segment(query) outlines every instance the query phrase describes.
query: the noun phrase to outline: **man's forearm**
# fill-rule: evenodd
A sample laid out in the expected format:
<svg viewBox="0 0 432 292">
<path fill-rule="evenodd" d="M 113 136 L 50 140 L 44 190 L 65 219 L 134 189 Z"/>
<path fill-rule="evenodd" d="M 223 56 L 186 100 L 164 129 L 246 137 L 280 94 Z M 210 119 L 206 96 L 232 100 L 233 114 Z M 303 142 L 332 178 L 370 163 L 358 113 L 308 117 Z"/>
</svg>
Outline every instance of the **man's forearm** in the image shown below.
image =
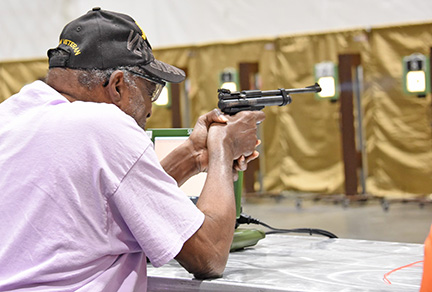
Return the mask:
<svg viewBox="0 0 432 292">
<path fill-rule="evenodd" d="M 181 253 L 177 259 L 188 271 L 192 273 L 198 278 L 208 278 L 221 276 L 226 265 L 235 227 L 235 200 L 233 187 L 232 158 L 224 154 L 224 148 L 217 151 L 213 151 L 209 163 L 207 179 L 197 203 L 197 207 L 205 214 L 205 219 L 202 226 L 193 237 L 186 242 Z"/>
<path fill-rule="evenodd" d="M 198 153 L 194 151 L 190 141 L 186 141 L 181 145 L 179 146 L 171 152 L 164 158 L 161 160 L 161 164 L 165 171 L 172 177 L 176 180 L 178 185 L 180 186 L 191 177 L 199 172 L 199 170 L 196 164 Z"/>
<path fill-rule="evenodd" d="M 221 275 L 225 267 L 234 233 L 236 212 L 233 182 L 233 161 L 242 157 L 254 157 L 255 148 L 257 144 L 256 129 L 256 123 L 264 119 L 264 112 L 240 112 L 228 120 L 226 124 L 212 124 L 206 136 L 206 143 L 197 143 L 206 146 L 208 159 L 200 159 L 196 161 L 205 161 L 206 168 L 196 162 L 198 170 L 207 170 L 207 179 L 197 203 L 197 207 L 205 214 L 205 219 L 202 225 L 191 238 L 186 241 L 176 259 L 190 272 L 198 278 L 216 277 Z M 196 136 L 194 140 L 198 140 L 200 136 Z"/>
</svg>

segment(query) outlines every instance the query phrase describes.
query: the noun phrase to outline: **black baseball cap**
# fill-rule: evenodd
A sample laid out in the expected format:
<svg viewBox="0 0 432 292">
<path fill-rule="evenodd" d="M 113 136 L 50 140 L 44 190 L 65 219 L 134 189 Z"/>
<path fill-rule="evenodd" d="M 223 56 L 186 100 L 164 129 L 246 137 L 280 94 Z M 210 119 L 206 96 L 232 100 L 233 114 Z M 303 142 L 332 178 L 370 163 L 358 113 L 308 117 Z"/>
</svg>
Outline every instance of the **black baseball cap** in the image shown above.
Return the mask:
<svg viewBox="0 0 432 292">
<path fill-rule="evenodd" d="M 182 82 L 185 78 L 185 73 L 180 69 L 155 59 L 153 55 L 151 46 L 146 36 L 134 19 L 124 14 L 103 10 L 97 7 L 80 17 L 66 25 L 61 33 L 58 47 L 53 49 L 48 50 L 49 64 L 49 68 L 60 67 L 75 69 L 102 69 L 115 68 L 123 66 L 138 66 L 148 74 L 152 76 L 168 82 L 177 83 Z M 54 54 L 53 51 L 62 50 L 66 54 Z"/>
</svg>

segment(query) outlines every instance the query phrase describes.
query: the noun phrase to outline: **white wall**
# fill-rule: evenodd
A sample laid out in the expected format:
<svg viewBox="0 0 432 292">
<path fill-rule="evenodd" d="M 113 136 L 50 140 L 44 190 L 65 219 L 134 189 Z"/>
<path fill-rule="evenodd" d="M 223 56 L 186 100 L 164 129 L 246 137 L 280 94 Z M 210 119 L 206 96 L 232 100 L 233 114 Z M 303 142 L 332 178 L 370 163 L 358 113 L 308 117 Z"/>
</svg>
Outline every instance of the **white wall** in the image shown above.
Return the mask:
<svg viewBox="0 0 432 292">
<path fill-rule="evenodd" d="M 432 0 L 266 0 L 106 0 L 102 1 L 90 0 L 1 0 L 0 21 L 1 42 L 0 47 L 0 61 L 44 57 L 48 48 L 55 47 L 61 30 L 66 23 L 97 6 L 131 15 L 144 30 L 154 48 L 163 47 L 269 37 L 299 33 L 317 32 L 362 27 L 373 27 L 387 25 L 413 23 L 432 20 Z"/>
</svg>

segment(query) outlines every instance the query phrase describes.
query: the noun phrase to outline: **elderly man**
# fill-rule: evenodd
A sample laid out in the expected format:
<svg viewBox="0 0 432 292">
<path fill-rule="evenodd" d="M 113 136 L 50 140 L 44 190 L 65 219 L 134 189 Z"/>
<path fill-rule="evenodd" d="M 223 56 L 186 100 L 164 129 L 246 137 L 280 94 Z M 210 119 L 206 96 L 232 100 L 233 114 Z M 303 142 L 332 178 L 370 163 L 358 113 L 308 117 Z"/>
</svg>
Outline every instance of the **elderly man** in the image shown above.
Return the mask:
<svg viewBox="0 0 432 292">
<path fill-rule="evenodd" d="M 166 82 L 180 82 L 186 78 L 183 71 L 155 59 L 146 36 L 131 17 L 97 8 L 66 25 L 62 32 L 58 47 L 48 51 L 50 69 L 45 81 L 37 81 L 26 86 L 17 94 L 0 104 L 0 211 L 2 219 L 0 225 L 0 290 L 63 291 L 145 291 L 147 286 L 146 257 L 155 266 L 161 266 L 174 258 L 197 278 L 220 277 L 225 267 L 235 226 L 235 207 L 233 185 L 236 170 L 245 169 L 248 162 L 257 157 L 256 123 L 264 119 L 263 112 L 243 112 L 231 117 L 224 116 L 215 110 L 199 118 L 190 138 L 160 162 L 156 158 L 151 142 L 143 130 L 152 111 L 152 101 L 156 100 Z M 195 206 L 178 187 L 190 177 L 201 171 L 208 171 L 207 179 L 198 202 Z"/>
</svg>

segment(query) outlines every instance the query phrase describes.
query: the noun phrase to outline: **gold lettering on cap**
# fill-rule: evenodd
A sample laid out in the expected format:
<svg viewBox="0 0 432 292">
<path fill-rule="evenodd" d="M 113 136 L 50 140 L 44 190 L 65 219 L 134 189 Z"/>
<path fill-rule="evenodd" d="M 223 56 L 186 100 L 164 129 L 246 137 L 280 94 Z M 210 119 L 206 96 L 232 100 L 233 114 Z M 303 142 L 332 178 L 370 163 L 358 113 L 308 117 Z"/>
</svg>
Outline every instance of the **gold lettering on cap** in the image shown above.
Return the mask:
<svg viewBox="0 0 432 292">
<path fill-rule="evenodd" d="M 71 47 L 73 49 L 75 56 L 76 56 L 82 53 L 81 52 L 79 46 L 74 42 L 70 40 L 66 39 L 60 39 L 59 44 L 60 45 L 62 44 Z"/>
</svg>

